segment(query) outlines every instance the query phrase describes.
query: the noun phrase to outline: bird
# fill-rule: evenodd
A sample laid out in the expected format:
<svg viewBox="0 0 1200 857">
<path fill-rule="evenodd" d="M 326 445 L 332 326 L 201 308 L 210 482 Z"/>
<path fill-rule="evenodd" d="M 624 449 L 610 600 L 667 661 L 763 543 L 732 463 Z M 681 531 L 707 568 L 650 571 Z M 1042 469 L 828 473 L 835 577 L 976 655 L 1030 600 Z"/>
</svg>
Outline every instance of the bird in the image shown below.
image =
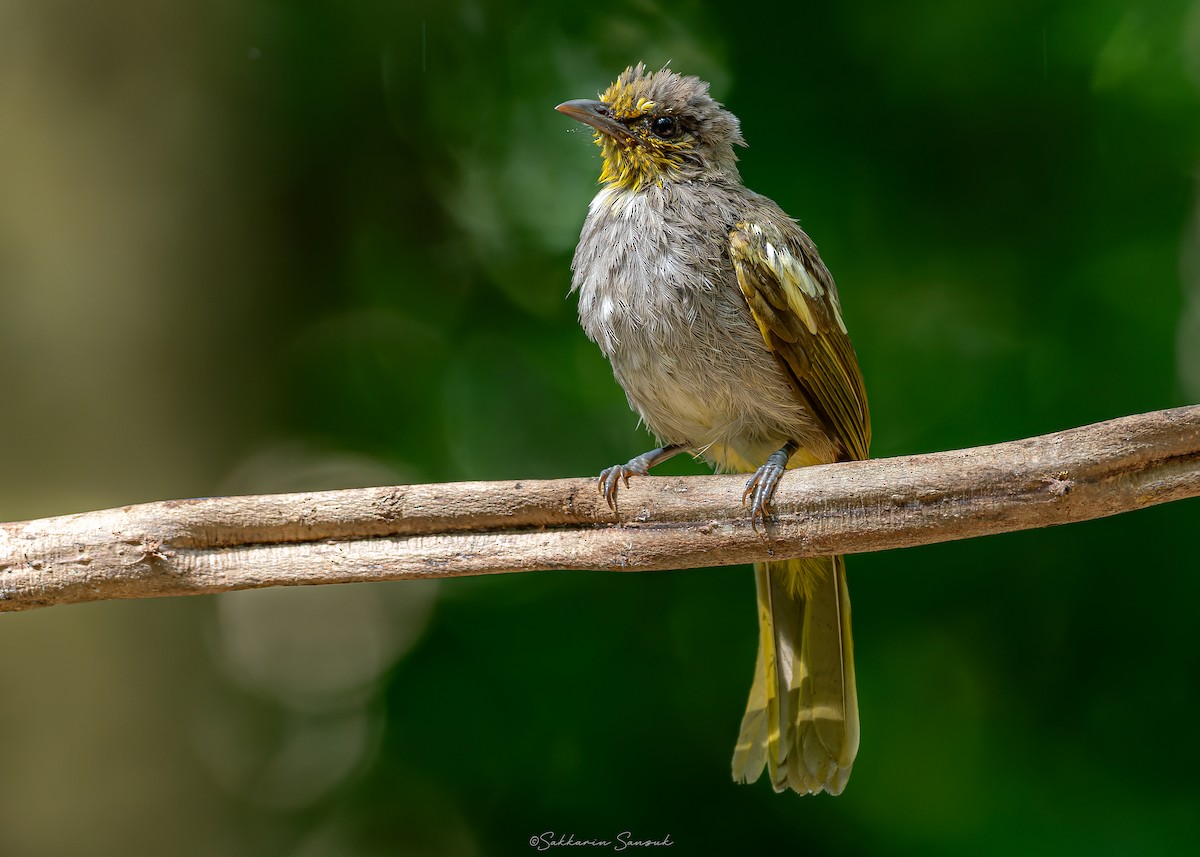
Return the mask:
<svg viewBox="0 0 1200 857">
<path fill-rule="evenodd" d="M 836 286 L 813 241 L 774 201 L 743 186 L 734 147 L 745 145 L 739 120 L 710 94 L 708 82 L 664 68 L 651 72 L 640 62 L 625 69 L 597 99 L 569 100 L 554 109 L 590 127 L 602 154 L 601 187 L 590 204 L 572 262 L 571 292 L 577 294 L 579 324 L 607 357 L 629 403 L 660 445 L 600 474 L 597 487 L 615 513 L 618 488 L 682 451 L 706 460 L 720 472 L 751 473 L 743 497 L 753 526 L 769 521 L 775 489 L 788 468 L 868 458 L 870 420 L 862 374 L 846 328 Z M 755 565 L 759 638 L 755 671 L 731 766 L 735 781 L 755 782 L 766 768 L 774 791 L 840 794 L 849 778 L 860 740 L 848 590 L 842 556 L 762 562 Z"/>
</svg>

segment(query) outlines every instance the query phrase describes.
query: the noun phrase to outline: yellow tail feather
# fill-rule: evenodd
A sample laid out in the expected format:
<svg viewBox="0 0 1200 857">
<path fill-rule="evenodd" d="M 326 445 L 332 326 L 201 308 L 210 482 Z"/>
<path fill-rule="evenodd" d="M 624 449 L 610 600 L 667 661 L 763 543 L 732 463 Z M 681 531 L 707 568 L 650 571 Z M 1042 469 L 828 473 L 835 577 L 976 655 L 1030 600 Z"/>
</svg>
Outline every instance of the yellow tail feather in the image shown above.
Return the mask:
<svg viewBox="0 0 1200 857">
<path fill-rule="evenodd" d="M 755 565 L 760 629 L 760 643 L 754 679 L 733 760 L 734 779 L 753 783 L 767 767 L 776 792 L 790 788 L 801 793 L 841 793 L 849 776 L 860 740 L 848 594 L 843 557 L 823 557 Z"/>
</svg>

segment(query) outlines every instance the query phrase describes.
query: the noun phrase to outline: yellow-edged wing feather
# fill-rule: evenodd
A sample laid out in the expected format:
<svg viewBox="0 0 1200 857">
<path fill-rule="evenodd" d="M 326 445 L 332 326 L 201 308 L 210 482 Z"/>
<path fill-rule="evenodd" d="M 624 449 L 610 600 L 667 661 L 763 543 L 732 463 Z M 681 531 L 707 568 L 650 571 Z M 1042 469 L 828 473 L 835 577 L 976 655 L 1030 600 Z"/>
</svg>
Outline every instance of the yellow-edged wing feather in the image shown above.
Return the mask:
<svg viewBox="0 0 1200 857">
<path fill-rule="evenodd" d="M 839 447 L 843 459 L 866 459 L 870 438 L 869 413 L 861 373 L 841 315 L 841 310 L 833 280 L 810 239 L 793 221 L 781 218 L 780 222 L 738 222 L 730 234 L 730 254 L 740 288 L 767 345 L 793 383 L 796 392 Z"/>
<path fill-rule="evenodd" d="M 733 761 L 734 779 L 754 781 L 766 766 L 776 791 L 791 788 L 802 793 L 841 792 L 849 776 L 858 746 L 859 732 L 848 595 L 842 557 L 825 557 L 755 565 L 760 627 L 760 644 L 755 676 Z M 818 421 L 841 459 L 866 459 L 870 436 L 868 409 L 861 374 L 843 321 L 834 283 L 811 241 L 793 222 L 782 217 L 775 221 L 738 223 L 730 234 L 730 254 L 740 287 L 766 345 L 778 361 L 798 397 Z M 794 465 L 813 461 L 812 451 L 802 449 L 791 459 Z"/>
</svg>

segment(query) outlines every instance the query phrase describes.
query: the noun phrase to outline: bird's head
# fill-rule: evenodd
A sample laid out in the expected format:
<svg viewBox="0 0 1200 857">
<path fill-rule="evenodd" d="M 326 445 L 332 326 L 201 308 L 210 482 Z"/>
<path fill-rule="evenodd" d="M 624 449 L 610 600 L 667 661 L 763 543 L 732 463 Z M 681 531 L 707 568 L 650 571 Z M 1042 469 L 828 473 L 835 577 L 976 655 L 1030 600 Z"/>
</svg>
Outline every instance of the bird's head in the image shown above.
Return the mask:
<svg viewBox="0 0 1200 857">
<path fill-rule="evenodd" d="M 627 68 L 597 100 L 574 100 L 558 105 L 555 109 L 596 129 L 595 142 L 602 148 L 604 161 L 600 180 L 632 191 L 673 182 L 703 180 L 739 180 L 733 145 L 745 145 L 737 119 L 708 94 L 709 84 L 693 76 L 682 76 L 667 69 L 648 74 L 643 64 Z"/>
</svg>

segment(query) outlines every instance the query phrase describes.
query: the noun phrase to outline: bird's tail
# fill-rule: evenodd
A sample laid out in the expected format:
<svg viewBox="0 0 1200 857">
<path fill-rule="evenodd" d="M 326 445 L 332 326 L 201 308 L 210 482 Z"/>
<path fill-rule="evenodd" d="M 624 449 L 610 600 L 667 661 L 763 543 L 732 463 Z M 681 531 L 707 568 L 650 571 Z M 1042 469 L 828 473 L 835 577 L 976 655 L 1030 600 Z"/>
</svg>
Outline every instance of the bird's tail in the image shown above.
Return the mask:
<svg viewBox="0 0 1200 857">
<path fill-rule="evenodd" d="M 859 743 L 859 728 L 851 633 L 850 609 L 843 557 L 837 556 L 756 564 L 760 641 L 755 675 L 733 760 L 733 777 L 738 781 L 754 782 L 766 765 L 776 792 L 789 788 L 801 793 L 840 793 L 848 780 Z"/>
</svg>

